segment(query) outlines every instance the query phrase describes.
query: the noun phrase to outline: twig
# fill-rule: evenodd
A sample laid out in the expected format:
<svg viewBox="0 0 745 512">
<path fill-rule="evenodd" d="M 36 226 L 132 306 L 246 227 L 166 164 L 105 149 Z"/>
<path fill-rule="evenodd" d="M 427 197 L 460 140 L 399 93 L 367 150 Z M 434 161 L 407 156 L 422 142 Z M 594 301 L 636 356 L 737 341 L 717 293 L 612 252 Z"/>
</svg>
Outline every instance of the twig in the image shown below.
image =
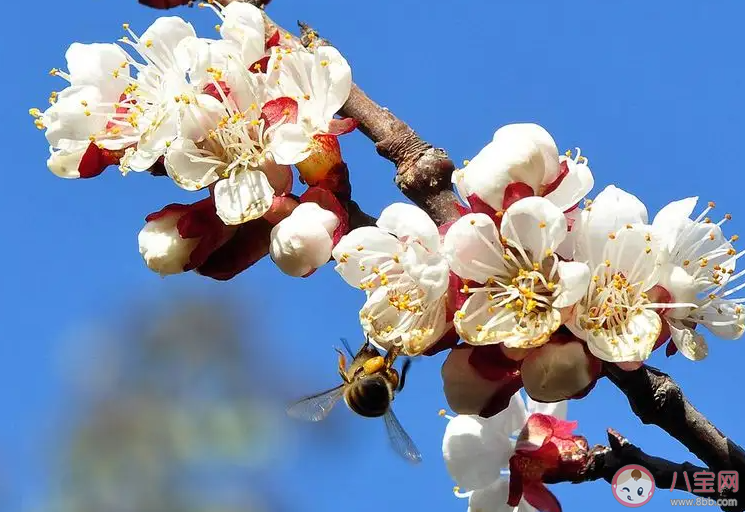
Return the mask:
<svg viewBox="0 0 745 512">
<path fill-rule="evenodd" d="M 688 462 L 677 463 L 661 458 L 649 455 L 612 428 L 607 430 L 609 446 L 598 445 L 593 448 L 586 464 L 579 472 L 569 475 L 555 475 L 545 478 L 545 483 L 558 483 L 563 482 L 580 483 L 599 480 L 604 480 L 611 483 L 616 472 L 623 467 L 630 464 L 639 465 L 649 470 L 654 479 L 657 490 L 669 490 L 674 485 L 674 489 L 690 492 L 694 495 L 714 499 L 738 499 L 739 506 L 724 508 L 728 511 L 740 511 L 745 510 L 745 502 L 738 492 L 726 489 L 721 492 L 707 492 L 697 491 L 695 486 L 688 487 L 693 480 L 694 473 L 714 470 L 698 466 Z M 683 474 L 688 473 L 688 484 Z"/>
</svg>

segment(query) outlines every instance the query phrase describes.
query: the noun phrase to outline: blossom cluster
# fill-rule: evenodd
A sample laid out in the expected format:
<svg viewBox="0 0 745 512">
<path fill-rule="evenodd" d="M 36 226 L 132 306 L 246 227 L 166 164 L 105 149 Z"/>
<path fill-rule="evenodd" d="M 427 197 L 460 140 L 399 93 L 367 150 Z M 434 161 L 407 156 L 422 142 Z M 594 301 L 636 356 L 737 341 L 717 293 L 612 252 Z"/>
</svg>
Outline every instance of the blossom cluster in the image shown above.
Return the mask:
<svg viewBox="0 0 745 512">
<path fill-rule="evenodd" d="M 497 129 L 492 141 L 452 176 L 463 202 L 460 219 L 439 227 L 418 207 L 398 203 L 384 209 L 376 227 L 355 228 L 332 249 L 338 272 L 348 283 L 365 291 L 367 299 L 359 314 L 362 326 L 369 338 L 384 348 L 397 344 L 410 356 L 451 349 L 442 369 L 446 396 L 453 411 L 490 417 L 506 407 L 512 394 L 523 387 L 534 400 L 552 402 L 584 396 L 599 378 L 604 361 L 630 371 L 637 368 L 666 341 L 668 356 L 678 351 L 693 361 L 707 356 L 707 344 L 697 328 L 700 324 L 721 338 L 736 339 L 745 331 L 742 300 L 730 297 L 745 285 L 736 284 L 744 272 L 735 272 L 736 261 L 742 254 L 732 246 L 737 237 L 726 238 L 721 229 L 730 215 L 717 222 L 710 219 L 713 202 L 692 218 L 698 198 L 689 198 L 667 204 L 650 223 L 646 207 L 636 196 L 610 185 L 591 200 L 585 198 L 595 184 L 587 160 L 578 150 L 561 155 L 548 131 L 535 124 L 513 124 Z"/>
<path fill-rule="evenodd" d="M 62 178 L 90 178 L 100 175 L 108 165 L 118 165 L 123 173 L 135 171 L 170 177 L 179 188 L 189 191 L 207 190 L 210 196 L 191 204 L 172 204 L 147 217 L 147 223 L 139 235 L 140 252 L 151 269 L 163 275 L 193 270 L 218 279 L 229 279 L 269 252 L 282 270 L 293 275 L 307 275 L 330 258 L 331 245 L 347 231 L 348 180 L 337 137 L 356 128 L 354 120 L 334 118 L 351 92 L 351 71 L 345 59 L 331 45 L 308 49 L 266 22 L 261 10 L 248 3 L 234 2 L 225 7 L 211 0 L 201 5 L 218 15 L 220 39 L 198 38 L 192 25 L 178 17 L 161 17 L 139 36 L 125 23 L 126 35 L 116 43 L 72 44 L 66 52 L 67 71 L 52 69 L 51 74 L 70 82 L 62 91 L 51 93 L 47 110 L 31 109 L 37 127 L 44 130 L 50 146 L 49 169 Z M 292 164 L 298 169 L 301 182 L 310 186 L 305 194 L 294 196 Z M 302 213 L 291 215 L 302 202 Z M 312 235 L 298 236 L 308 230 Z"/>
</svg>

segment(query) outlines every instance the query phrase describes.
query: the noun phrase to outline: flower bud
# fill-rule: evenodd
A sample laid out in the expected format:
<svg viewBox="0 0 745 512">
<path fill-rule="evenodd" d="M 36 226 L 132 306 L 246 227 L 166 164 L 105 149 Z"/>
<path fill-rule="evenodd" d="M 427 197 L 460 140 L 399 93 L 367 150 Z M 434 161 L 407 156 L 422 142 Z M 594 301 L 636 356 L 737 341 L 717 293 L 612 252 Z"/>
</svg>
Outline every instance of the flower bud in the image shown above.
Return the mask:
<svg viewBox="0 0 745 512">
<path fill-rule="evenodd" d="M 495 132 L 493 140 L 486 146 L 462 169 L 454 174 L 453 178 L 461 196 L 467 199 L 473 196 L 484 202 L 497 211 L 505 209 L 513 202 L 523 197 L 538 194 L 545 179 L 558 175 L 559 167 L 558 150 L 552 137 L 545 129 L 535 124 L 522 123 L 506 125 Z"/>
<path fill-rule="evenodd" d="M 138 235 L 139 249 L 148 267 L 162 276 L 181 273 L 189 263 L 192 252 L 199 243 L 199 239 L 183 239 L 179 233 L 177 225 L 185 212 L 184 211 L 162 211 L 156 218 L 149 220 Z"/>
<path fill-rule="evenodd" d="M 490 417 L 504 410 L 508 405 L 512 396 L 521 386 L 520 376 L 517 363 L 506 358 L 498 345 L 478 347 L 465 345 L 452 349 L 442 367 L 442 375 L 444 391 L 449 407 L 458 414 L 475 414 L 485 417 Z"/>
<path fill-rule="evenodd" d="M 320 207 L 316 203 L 308 202 L 297 206 L 289 216 L 277 224 L 271 231 L 270 255 L 272 259 L 283 272 L 294 277 L 304 277 L 330 260 L 333 244 L 332 236 L 339 223 L 338 217 L 333 213 Z"/>
<path fill-rule="evenodd" d="M 598 377 L 600 369 L 599 362 L 585 351 L 585 345 L 579 341 L 572 340 L 564 343 L 552 341 L 532 351 L 522 362 L 521 371 L 524 387 L 529 396 L 535 400 L 542 402 L 554 402 L 571 398 L 580 393 L 594 383 Z"/>
<path fill-rule="evenodd" d="M 224 224 L 216 214 L 215 206 L 210 197 L 192 204 L 174 204 L 168 205 L 158 212 L 146 216 L 146 224 L 138 236 L 140 252 L 149 268 L 163 276 L 192 270 L 202 265 L 236 233 L 236 228 Z"/>
</svg>

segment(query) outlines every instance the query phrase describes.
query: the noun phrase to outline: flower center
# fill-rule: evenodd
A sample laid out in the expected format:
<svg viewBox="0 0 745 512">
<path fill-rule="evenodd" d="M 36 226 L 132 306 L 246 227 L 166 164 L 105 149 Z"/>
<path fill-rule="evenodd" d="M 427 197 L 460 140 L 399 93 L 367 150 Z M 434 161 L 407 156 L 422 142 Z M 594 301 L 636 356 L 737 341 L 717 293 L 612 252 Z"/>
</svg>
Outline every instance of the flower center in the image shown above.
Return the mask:
<svg viewBox="0 0 745 512">
<path fill-rule="evenodd" d="M 630 283 L 625 275 L 621 272 L 610 268 L 609 262 L 605 262 L 593 277 L 587 297 L 585 311 L 579 318 L 580 325 L 583 329 L 595 331 L 596 336 L 603 330 L 615 336 L 628 333 L 628 323 L 632 315 L 641 313 L 644 308 L 651 304 L 646 293 L 642 292 L 644 282 Z"/>
</svg>

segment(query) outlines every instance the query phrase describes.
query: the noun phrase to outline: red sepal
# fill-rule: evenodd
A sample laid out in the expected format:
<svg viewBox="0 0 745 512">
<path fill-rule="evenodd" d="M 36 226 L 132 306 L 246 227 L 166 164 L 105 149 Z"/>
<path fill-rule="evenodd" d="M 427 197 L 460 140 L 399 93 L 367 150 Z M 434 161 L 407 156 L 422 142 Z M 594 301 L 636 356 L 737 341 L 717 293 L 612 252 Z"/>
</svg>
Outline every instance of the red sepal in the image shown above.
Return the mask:
<svg viewBox="0 0 745 512">
<path fill-rule="evenodd" d="M 328 134 L 337 136 L 346 134 L 352 132 L 358 127 L 358 122 L 354 118 L 348 117 L 346 118 L 336 119 L 332 119 L 329 123 L 329 127 L 327 133 Z"/>
<path fill-rule="evenodd" d="M 190 5 L 194 0 L 139 0 L 139 3 L 146 6 L 158 9 L 168 9 L 184 5 Z"/>
<path fill-rule="evenodd" d="M 249 66 L 248 70 L 252 73 L 266 73 L 268 69 L 268 64 L 270 57 L 266 56 L 256 61 L 256 62 Z"/>
<path fill-rule="evenodd" d="M 473 213 L 471 209 L 463 205 L 459 202 L 455 202 L 455 207 L 461 217 L 464 216 L 469 213 Z"/>
<path fill-rule="evenodd" d="M 341 162 L 328 171 L 324 177 L 316 182 L 313 186 L 325 189 L 331 192 L 342 201 L 347 201 L 351 200 L 351 184 L 349 178 L 349 173 L 347 165 L 343 162 Z"/>
<path fill-rule="evenodd" d="M 216 251 L 212 253 L 206 261 L 195 270 L 200 274 L 218 280 L 228 280 L 250 267 L 268 254 L 272 225 L 264 219 L 260 218 L 245 223 L 239 226 L 232 237 Z"/>
<path fill-rule="evenodd" d="M 282 121 L 290 123 L 296 123 L 298 114 L 298 104 L 294 99 L 287 97 L 282 97 L 269 101 L 262 107 L 261 118 L 264 119 L 268 127 Z"/>
<path fill-rule="evenodd" d="M 496 210 L 488 204 L 475 194 L 471 194 L 466 198 L 469 205 L 472 213 L 482 213 L 488 215 L 493 218 L 496 216 Z"/>
<path fill-rule="evenodd" d="M 95 143 L 91 142 L 88 147 L 81 160 L 78 169 L 81 178 L 92 178 L 99 175 L 110 165 L 114 165 L 118 164 L 123 154 L 123 150 L 109 150 L 98 147 Z"/>
<path fill-rule="evenodd" d="M 560 170 L 556 178 L 550 183 L 546 185 L 541 187 L 540 195 L 545 197 L 547 195 L 556 190 L 570 172 L 566 160 L 561 162 L 560 166 Z"/>
<path fill-rule="evenodd" d="M 217 86 L 213 83 L 206 85 L 203 90 L 203 93 L 211 96 L 219 101 L 223 101 L 223 96 L 227 97 L 230 94 L 231 90 L 227 83 L 223 81 L 217 81 Z M 219 91 L 221 90 L 223 95 L 221 95 Z M 218 85 L 220 89 L 218 90 Z"/>
<path fill-rule="evenodd" d="M 280 34 L 279 30 L 275 30 L 275 31 L 266 41 L 265 45 L 265 49 L 268 50 L 273 47 L 278 46 L 279 46 L 280 42 Z"/>
<path fill-rule="evenodd" d="M 527 184 L 522 182 L 512 182 L 505 189 L 502 208 L 505 210 L 514 203 L 521 199 L 535 195 L 534 189 Z"/>
<path fill-rule="evenodd" d="M 512 360 L 506 357 L 498 345 L 475 346 L 469 357 L 469 363 L 482 378 L 495 382 L 494 393 L 478 414 L 486 418 L 496 415 L 508 406 L 512 395 L 522 388 L 522 381 L 519 370 L 520 362 Z"/>
<path fill-rule="evenodd" d="M 671 357 L 677 353 L 679 349 L 678 348 L 672 340 L 670 340 L 666 347 L 666 351 L 665 352 L 667 357 Z"/>
</svg>

